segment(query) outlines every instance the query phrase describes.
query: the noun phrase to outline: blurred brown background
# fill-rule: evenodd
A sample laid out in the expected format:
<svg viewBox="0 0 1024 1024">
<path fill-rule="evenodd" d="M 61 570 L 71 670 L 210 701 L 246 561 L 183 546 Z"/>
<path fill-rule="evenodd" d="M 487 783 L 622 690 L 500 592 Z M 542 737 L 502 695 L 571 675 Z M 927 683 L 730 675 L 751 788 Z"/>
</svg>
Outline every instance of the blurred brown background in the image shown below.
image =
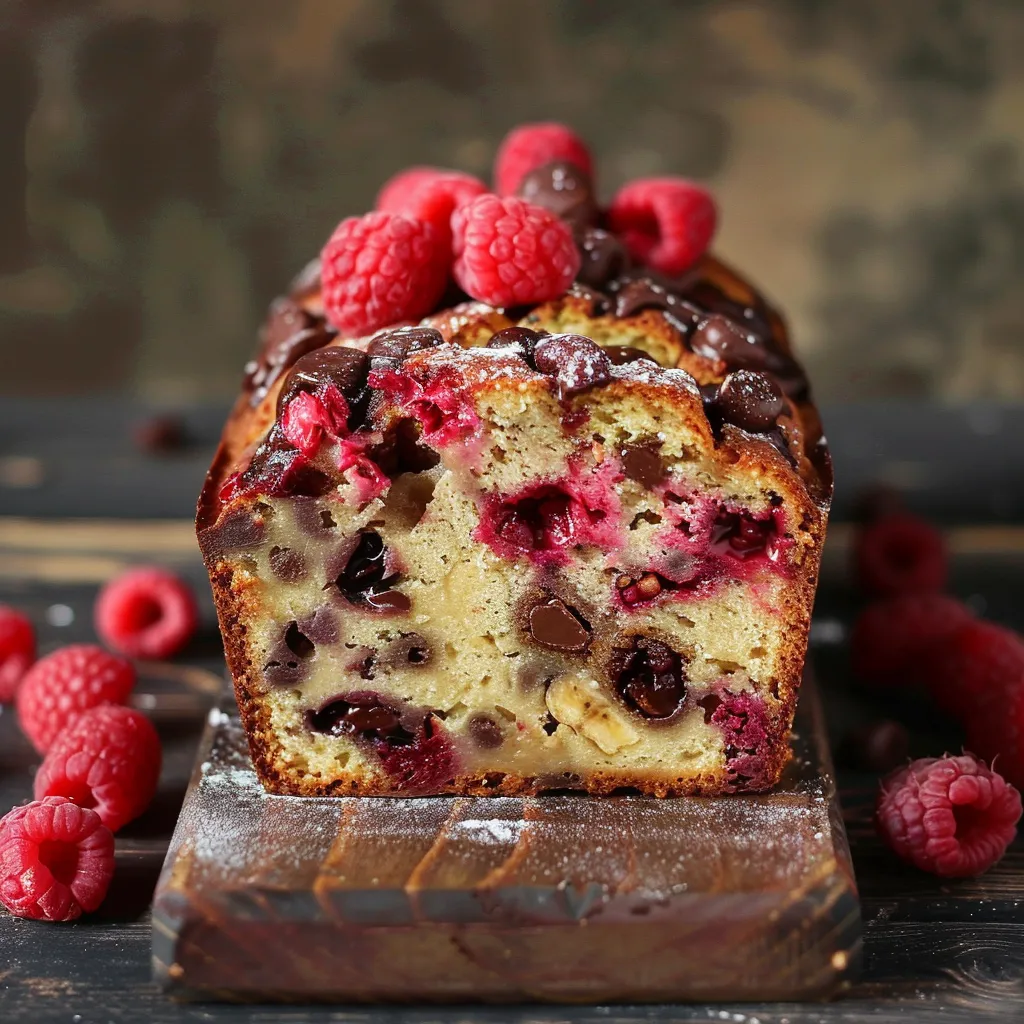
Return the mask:
<svg viewBox="0 0 1024 1024">
<path fill-rule="evenodd" d="M 669 171 L 709 181 L 725 213 L 717 249 L 749 272 L 787 311 L 821 397 L 829 402 L 889 395 L 1024 398 L 1024 4 L 1019 0 L 784 0 L 698 2 L 574 0 L 0 0 L 0 393 L 17 394 L 123 389 L 166 402 L 234 392 L 264 306 L 345 214 L 367 210 L 382 179 L 413 161 L 451 165 L 486 175 L 497 142 L 508 127 L 526 119 L 566 119 L 594 143 L 605 195 L 630 176 Z"/>
</svg>

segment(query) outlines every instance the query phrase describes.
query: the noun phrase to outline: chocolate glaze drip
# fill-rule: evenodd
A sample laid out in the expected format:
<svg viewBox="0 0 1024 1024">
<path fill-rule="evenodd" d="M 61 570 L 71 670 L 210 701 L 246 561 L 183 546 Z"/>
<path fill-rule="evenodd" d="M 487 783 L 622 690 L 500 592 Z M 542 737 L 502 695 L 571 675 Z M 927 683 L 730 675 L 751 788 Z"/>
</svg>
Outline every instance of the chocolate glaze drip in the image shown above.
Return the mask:
<svg viewBox="0 0 1024 1024">
<path fill-rule="evenodd" d="M 246 365 L 243 389 L 250 392 L 250 403 L 255 406 L 259 404 L 276 381 L 302 356 L 328 344 L 337 332 L 324 319 L 309 313 L 290 298 L 279 298 L 272 304 L 269 316 L 261 334 L 262 342 L 258 357 Z"/>
</svg>

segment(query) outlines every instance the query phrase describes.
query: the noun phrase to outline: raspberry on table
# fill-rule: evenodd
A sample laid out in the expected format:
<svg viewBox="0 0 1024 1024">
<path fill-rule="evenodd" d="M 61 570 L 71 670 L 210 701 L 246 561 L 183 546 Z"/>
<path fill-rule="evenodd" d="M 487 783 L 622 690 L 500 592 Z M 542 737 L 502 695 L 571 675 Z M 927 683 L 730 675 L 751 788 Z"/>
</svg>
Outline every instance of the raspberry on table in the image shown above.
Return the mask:
<svg viewBox="0 0 1024 1024">
<path fill-rule="evenodd" d="M 882 838 L 898 856 L 920 869 L 945 877 L 965 877 L 983 873 L 1000 859 L 1015 836 L 1022 808 L 1020 793 L 973 754 L 916 760 L 882 780 L 876 804 L 876 826 Z"/>
<path fill-rule="evenodd" d="M 935 593 L 913 593 L 899 595 L 872 603 L 861 614 L 854 625 L 851 636 L 851 656 L 855 672 L 864 679 L 891 684 L 913 684 L 928 681 L 922 664 L 936 645 L 973 620 L 972 613 L 966 605 L 952 597 Z"/>
<path fill-rule="evenodd" d="M 495 192 L 505 197 L 514 194 L 529 172 L 555 161 L 566 161 L 590 176 L 593 172 L 593 162 L 588 147 L 571 129 L 559 123 L 547 122 L 522 125 L 509 132 L 501 143 L 496 156 L 494 171 Z"/>
<path fill-rule="evenodd" d="M 102 705 L 86 712 L 64 729 L 51 746 L 35 777 L 34 794 L 37 801 L 49 796 L 66 797 L 78 805 L 95 811 L 106 827 L 115 832 L 145 811 L 155 794 L 159 779 L 162 755 L 159 737 L 152 723 L 142 712 L 119 705 Z"/>
<path fill-rule="evenodd" d="M 454 210 L 488 191 L 486 185 L 473 175 L 457 171 L 418 168 L 407 181 L 401 181 L 401 174 L 381 191 L 377 204 L 377 210 L 401 214 L 431 224 L 448 249 L 451 244 L 451 218 Z"/>
<path fill-rule="evenodd" d="M 110 647 L 129 657 L 152 659 L 168 658 L 179 652 L 187 643 L 195 631 L 198 620 L 198 610 L 193 592 L 186 583 L 172 572 L 158 567 L 139 567 L 127 571 L 105 584 L 98 595 L 94 610 L 95 626 L 100 637 Z"/>
<path fill-rule="evenodd" d="M 893 514 L 866 525 L 859 534 L 854 548 L 854 564 L 858 581 L 866 593 L 877 595 L 942 590 L 946 583 L 948 568 L 945 542 L 941 533 L 925 521 L 909 514 Z"/>
<path fill-rule="evenodd" d="M 514 197 L 501 198 L 487 193 L 456 210 L 452 218 L 455 280 L 466 293 L 477 300 L 499 307 L 548 301 L 560 295 L 573 280 L 580 267 L 580 256 L 569 227 L 549 211 Z"/>
<path fill-rule="evenodd" d="M 94 645 L 80 644 L 65 647 L 39 660 L 26 674 L 17 692 L 16 703 L 19 722 L 24 733 L 39 753 L 46 752 L 62 730 L 85 711 L 103 704 L 121 704 L 127 699 L 135 683 L 135 671 L 131 662 L 111 654 Z"/>
<path fill-rule="evenodd" d="M 1024 684 L 1024 637 L 1007 628 L 986 621 L 969 621 L 944 640 L 933 645 L 922 662 L 921 668 L 930 696 L 945 713 L 965 723 L 992 704 L 1004 703 L 1009 689 Z"/>
<path fill-rule="evenodd" d="M 692 266 L 706 251 L 715 232 L 717 221 L 717 211 L 711 193 L 694 183 L 677 177 L 637 179 L 623 186 L 613 199 L 608 212 L 609 226 L 619 236 L 634 257 L 667 274 L 678 274 Z"/>
<path fill-rule="evenodd" d="M 13 701 L 17 688 L 25 673 L 35 660 L 36 652 L 36 643 L 34 630 L 31 622 L 25 615 L 15 609 L 5 605 L 0 605 L 0 703 Z"/>
<path fill-rule="evenodd" d="M 447 283 L 450 259 L 445 242 L 433 225 L 401 214 L 377 211 L 358 217 L 348 217 L 340 223 L 322 250 L 321 257 L 322 297 L 327 318 L 347 337 L 356 337 L 400 321 L 420 319 L 434 308 Z"/>
<path fill-rule="evenodd" d="M 15 808 L 0 820 L 0 902 L 16 917 L 57 922 L 74 920 L 83 913 L 97 909 L 106 895 L 115 867 L 113 835 L 94 811 L 80 807 L 65 798 L 53 796 Z"/>
</svg>

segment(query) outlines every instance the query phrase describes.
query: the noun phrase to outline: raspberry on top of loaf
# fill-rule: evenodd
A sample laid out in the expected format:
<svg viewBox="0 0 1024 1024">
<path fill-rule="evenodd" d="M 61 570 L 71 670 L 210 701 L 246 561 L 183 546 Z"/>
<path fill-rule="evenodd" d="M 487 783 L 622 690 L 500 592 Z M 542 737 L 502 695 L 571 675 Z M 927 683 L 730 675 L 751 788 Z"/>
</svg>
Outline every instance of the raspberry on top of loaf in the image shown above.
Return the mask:
<svg viewBox="0 0 1024 1024">
<path fill-rule="evenodd" d="M 587 147 L 562 125 L 517 128 L 500 147 L 493 191 L 470 174 L 419 167 L 400 173 L 381 191 L 375 212 L 345 220 L 271 311 L 200 500 L 197 524 L 255 768 L 268 790 L 298 794 L 521 794 L 568 788 L 604 795 L 624 788 L 658 796 L 768 789 L 782 772 L 801 674 L 831 487 L 829 459 L 817 414 L 779 316 L 751 287 L 706 252 L 717 216 L 709 193 L 691 182 L 666 177 L 628 183 L 605 208 L 596 197 Z"/>
</svg>

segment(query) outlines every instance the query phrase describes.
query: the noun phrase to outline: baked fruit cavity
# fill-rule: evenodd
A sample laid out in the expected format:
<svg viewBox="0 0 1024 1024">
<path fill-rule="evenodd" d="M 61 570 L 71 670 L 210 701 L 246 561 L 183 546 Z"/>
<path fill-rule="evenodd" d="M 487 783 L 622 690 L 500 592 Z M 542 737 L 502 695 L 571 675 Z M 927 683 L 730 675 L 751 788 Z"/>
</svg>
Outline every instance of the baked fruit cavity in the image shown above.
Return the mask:
<svg viewBox="0 0 1024 1024">
<path fill-rule="evenodd" d="M 541 125 L 547 135 L 519 135 L 505 154 L 504 179 L 520 181 L 515 196 L 493 196 L 427 167 L 384 188 L 387 209 L 341 224 L 322 254 L 273 306 L 200 499 L 197 524 L 253 761 L 269 791 L 299 794 L 527 794 L 562 788 L 602 794 L 629 789 L 656 796 L 763 790 L 775 784 L 786 762 L 831 491 L 829 459 L 818 416 L 778 315 L 748 284 L 703 249 L 714 225 L 714 205 L 696 185 L 664 179 L 630 184 L 611 208 L 624 228 L 616 236 L 585 169 L 563 158 L 529 168 L 529 153 L 578 153 L 573 139 Z M 450 232 L 436 219 L 450 210 Z"/>
</svg>

